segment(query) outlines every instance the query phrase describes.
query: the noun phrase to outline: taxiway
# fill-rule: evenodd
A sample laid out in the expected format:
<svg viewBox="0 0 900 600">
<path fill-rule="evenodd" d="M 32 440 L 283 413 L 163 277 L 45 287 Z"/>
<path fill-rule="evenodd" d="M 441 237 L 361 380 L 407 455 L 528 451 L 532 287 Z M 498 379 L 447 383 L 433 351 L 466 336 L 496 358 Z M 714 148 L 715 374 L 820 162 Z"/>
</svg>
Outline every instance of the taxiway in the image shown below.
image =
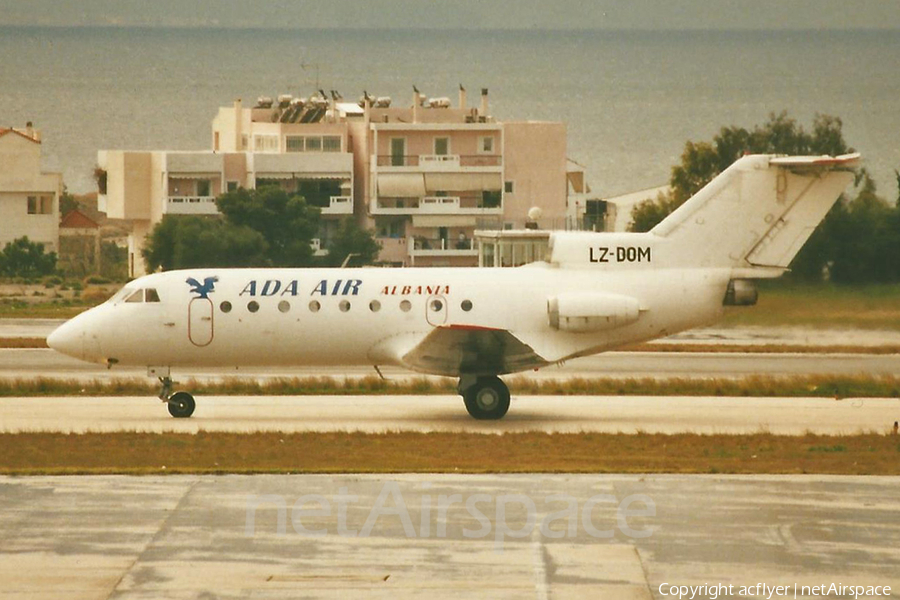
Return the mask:
<svg viewBox="0 0 900 600">
<path fill-rule="evenodd" d="M 871 399 L 682 397 L 572 396 L 513 396 L 510 411 L 502 421 L 477 421 L 468 416 L 459 396 L 198 396 L 196 413 L 189 419 L 173 419 L 159 400 L 146 397 L 60 398 L 48 397 L 5 398 L 0 401 L 0 427 L 3 431 L 104 432 L 123 431 L 168 432 L 228 431 L 233 432 L 278 431 L 288 432 L 358 431 L 376 433 L 395 431 L 496 433 L 534 431 L 549 432 L 698 433 L 711 434 L 771 432 L 775 434 L 798 435 L 808 432 L 824 434 L 886 433 L 900 416 L 900 399 Z"/>
<path fill-rule="evenodd" d="M 900 587 L 900 477 L 527 475 L 489 476 L 418 475 L 258 476 L 78 477 L 0 477 L 0 596 L 3 600 L 241 598 L 468 598 L 515 599 L 574 598 L 640 600 L 671 598 L 660 592 L 682 585 L 831 584 Z M 764 593 L 730 597 L 766 598 Z"/>
</svg>

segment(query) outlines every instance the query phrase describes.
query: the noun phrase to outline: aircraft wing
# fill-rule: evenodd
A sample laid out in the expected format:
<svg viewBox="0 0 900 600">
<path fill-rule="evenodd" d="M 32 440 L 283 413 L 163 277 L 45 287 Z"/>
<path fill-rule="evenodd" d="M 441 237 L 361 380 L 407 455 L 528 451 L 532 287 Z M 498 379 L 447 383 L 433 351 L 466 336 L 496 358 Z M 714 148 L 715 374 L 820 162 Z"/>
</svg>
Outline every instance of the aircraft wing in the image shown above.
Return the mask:
<svg viewBox="0 0 900 600">
<path fill-rule="evenodd" d="M 526 370 L 547 365 L 547 361 L 540 356 L 528 345 L 524 343 L 507 330 L 472 326 L 451 325 L 436 328 L 403 356 L 400 360 L 411 369 L 450 376 L 465 374 L 502 374 Z"/>
</svg>

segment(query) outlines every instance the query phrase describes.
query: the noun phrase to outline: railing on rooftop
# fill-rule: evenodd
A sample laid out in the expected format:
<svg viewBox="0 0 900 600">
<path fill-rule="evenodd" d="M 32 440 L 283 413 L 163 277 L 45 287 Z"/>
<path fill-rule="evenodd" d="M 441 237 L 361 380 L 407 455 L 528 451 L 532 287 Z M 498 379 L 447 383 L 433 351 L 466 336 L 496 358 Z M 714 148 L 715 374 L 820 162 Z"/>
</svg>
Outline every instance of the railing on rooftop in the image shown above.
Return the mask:
<svg viewBox="0 0 900 600">
<path fill-rule="evenodd" d="M 215 214 L 219 212 L 215 203 L 215 197 L 211 196 L 168 196 L 166 203 L 166 212 L 172 214 Z"/>
<path fill-rule="evenodd" d="M 502 165 L 502 155 L 496 154 L 478 154 L 474 155 L 377 155 L 377 165 L 381 167 L 413 167 L 417 166 L 442 167 L 498 167 Z"/>
<path fill-rule="evenodd" d="M 452 255 L 469 256 L 477 254 L 477 249 L 474 248 L 473 240 L 468 238 L 457 239 L 433 238 L 429 238 L 421 236 L 408 237 L 408 242 L 409 246 L 408 250 L 410 255 Z"/>
</svg>

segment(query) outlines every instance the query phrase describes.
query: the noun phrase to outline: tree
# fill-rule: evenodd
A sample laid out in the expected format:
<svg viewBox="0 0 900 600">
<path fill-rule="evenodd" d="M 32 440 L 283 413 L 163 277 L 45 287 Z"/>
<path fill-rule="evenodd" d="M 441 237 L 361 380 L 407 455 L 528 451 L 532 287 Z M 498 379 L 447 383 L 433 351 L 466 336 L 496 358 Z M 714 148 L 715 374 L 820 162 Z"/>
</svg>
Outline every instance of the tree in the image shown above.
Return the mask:
<svg viewBox="0 0 900 600">
<path fill-rule="evenodd" d="M 325 258 L 325 263 L 329 266 L 340 266 L 347 257 L 353 255 L 348 264 L 359 265 L 365 265 L 374 263 L 381 249 L 381 245 L 374 238 L 372 231 L 360 227 L 353 217 L 347 217 L 342 220 L 335 235 L 328 246 L 329 253 Z"/>
<path fill-rule="evenodd" d="M 229 224 L 254 230 L 262 235 L 267 245 L 266 256 L 268 265 L 278 267 L 294 267 L 311 265 L 314 255 L 311 243 L 318 230 L 320 210 L 307 204 L 303 197 L 289 194 L 277 186 L 266 186 L 255 190 L 240 189 L 221 195 L 216 201 L 217 207 Z"/>
<path fill-rule="evenodd" d="M 671 193 L 661 193 L 654 199 L 647 199 L 637 204 L 632 210 L 632 221 L 628 230 L 635 232 L 646 232 L 651 229 L 673 210 L 672 205 L 675 202 Z"/>
<path fill-rule="evenodd" d="M 8 243 L 0 253 L 0 275 L 11 277 L 24 277 L 28 278 L 52 274 L 55 270 L 57 257 L 55 252 L 46 253 L 43 244 L 32 242 L 25 236 Z"/>
<path fill-rule="evenodd" d="M 248 227 L 233 225 L 219 218 L 211 217 L 166 215 L 154 228 L 148 238 L 143 254 L 148 271 L 201 267 L 260 267 L 269 265 L 267 256 L 268 246 L 262 234 Z"/>
<path fill-rule="evenodd" d="M 63 192 L 59 198 L 59 214 L 61 218 L 73 210 L 79 209 L 80 205 L 73 195 L 69 193 L 65 187 Z"/>
<path fill-rule="evenodd" d="M 177 216 L 167 215 L 153 228 L 143 253 L 148 271 L 204 266 L 217 267 L 293 267 L 310 265 L 313 261 L 312 239 L 318 229 L 319 209 L 308 205 L 301 196 L 292 196 L 277 187 L 268 186 L 255 190 L 240 189 L 222 195 L 216 201 L 222 217 Z"/>
<path fill-rule="evenodd" d="M 830 228 L 829 242 L 831 246 L 831 276 L 834 281 L 840 283 L 884 282 L 896 280 L 898 273 L 896 265 L 898 255 L 896 254 L 898 230 L 893 224 L 897 222 L 897 207 L 893 207 L 877 195 L 874 181 L 866 174 L 861 188 L 855 199 L 847 204 L 843 218 L 836 219 Z"/>
</svg>

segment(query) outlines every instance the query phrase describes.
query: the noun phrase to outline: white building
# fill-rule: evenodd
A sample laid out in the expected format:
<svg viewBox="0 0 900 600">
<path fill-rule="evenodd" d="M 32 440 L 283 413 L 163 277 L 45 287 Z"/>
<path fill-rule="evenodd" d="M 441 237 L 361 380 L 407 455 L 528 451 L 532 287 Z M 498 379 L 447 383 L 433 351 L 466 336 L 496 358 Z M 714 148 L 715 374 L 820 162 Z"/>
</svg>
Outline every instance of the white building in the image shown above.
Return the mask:
<svg viewBox="0 0 900 600">
<path fill-rule="evenodd" d="M 352 215 L 360 225 L 374 229 L 382 248 L 379 260 L 396 265 L 457 266 L 478 264 L 478 252 L 473 243 L 475 229 L 524 228 L 530 208 L 541 207 L 541 228 L 566 228 L 567 193 L 566 126 L 560 122 L 499 122 L 489 115 L 487 90 L 483 89 L 479 107 L 468 107 L 465 90 L 460 90 L 457 107 L 446 98 L 426 98 L 416 90 L 409 107 L 392 107 L 390 98 L 363 97 L 358 103 L 345 102 L 338 96 L 260 98 L 253 108 L 245 108 L 240 100 L 220 109 L 212 123 L 211 152 L 159 152 L 99 151 L 98 162 L 106 174 L 106 187 L 101 189 L 100 206 L 110 216 L 136 222 L 130 245 L 131 273 L 143 273 L 140 251 L 145 236 L 164 214 L 216 214 L 214 197 L 231 188 L 275 185 L 298 192 L 323 210 L 318 245 L 325 249 L 340 217 Z"/>
<path fill-rule="evenodd" d="M 62 174 L 43 171 L 42 164 L 41 136 L 29 123 L 25 129 L 0 128 L 0 225 L 0 249 L 15 239 L 27 236 L 31 241 L 42 243 L 48 252 L 58 250 L 59 226 L 59 197 L 63 190 Z"/>
</svg>

